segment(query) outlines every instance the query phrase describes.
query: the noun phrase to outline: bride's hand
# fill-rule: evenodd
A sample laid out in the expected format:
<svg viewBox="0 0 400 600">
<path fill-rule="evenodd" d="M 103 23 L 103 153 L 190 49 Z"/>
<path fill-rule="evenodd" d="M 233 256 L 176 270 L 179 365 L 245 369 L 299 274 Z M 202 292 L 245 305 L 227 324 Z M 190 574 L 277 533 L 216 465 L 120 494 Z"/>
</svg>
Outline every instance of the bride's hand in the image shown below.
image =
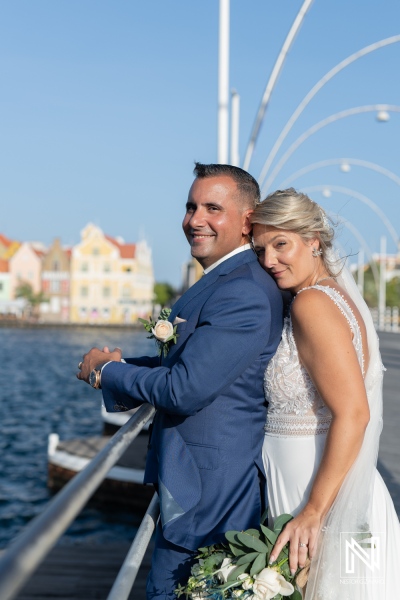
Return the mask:
<svg viewBox="0 0 400 600">
<path fill-rule="evenodd" d="M 280 552 L 287 542 L 290 542 L 289 553 L 289 566 L 292 576 L 298 568 L 304 568 L 307 557 L 308 556 L 311 560 L 315 552 L 317 536 L 321 525 L 322 516 L 313 508 L 307 505 L 295 518 L 288 522 L 281 533 L 278 537 L 271 554 L 270 560 L 270 564 L 278 558 Z"/>
</svg>

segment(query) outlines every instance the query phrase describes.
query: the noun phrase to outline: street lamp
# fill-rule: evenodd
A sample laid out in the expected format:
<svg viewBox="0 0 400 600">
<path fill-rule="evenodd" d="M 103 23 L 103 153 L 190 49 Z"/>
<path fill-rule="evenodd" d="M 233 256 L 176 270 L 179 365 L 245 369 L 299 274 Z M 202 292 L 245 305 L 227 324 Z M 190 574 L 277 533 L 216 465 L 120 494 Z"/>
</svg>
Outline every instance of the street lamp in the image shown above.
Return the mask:
<svg viewBox="0 0 400 600">
<path fill-rule="evenodd" d="M 231 135 L 230 160 L 230 164 L 238 167 L 240 163 L 239 152 L 239 129 L 240 107 L 240 97 L 234 88 L 231 92 Z"/>
<path fill-rule="evenodd" d="M 378 205 L 365 195 L 346 187 L 324 184 L 326 185 L 318 185 L 305 188 L 302 190 L 307 193 L 317 191 L 321 192 L 326 197 L 331 197 L 326 195 L 326 191 L 345 194 L 356 199 L 369 206 L 381 220 L 390 233 L 396 248 L 398 248 L 399 240 L 398 235 L 391 222 L 387 216 Z"/>
<path fill-rule="evenodd" d="M 364 250 L 369 259 L 371 267 L 372 274 L 377 292 L 379 295 L 379 273 L 377 269 L 376 265 L 374 261 L 372 252 L 368 244 L 365 239 L 357 228 L 348 220 L 341 218 L 339 222 L 347 228 L 352 233 Z M 327 212 L 331 215 L 333 213 Z"/>
<path fill-rule="evenodd" d="M 315 170 L 325 167 L 335 165 L 340 165 L 340 170 L 345 173 L 347 173 L 351 170 L 351 166 L 360 166 L 371 170 L 386 176 L 400 186 L 400 177 L 391 171 L 375 163 L 359 159 L 347 158 L 334 158 L 316 162 L 306 166 L 287 177 L 280 185 L 280 189 L 284 189 L 290 185 L 295 180 L 301 176 Z"/>
<path fill-rule="evenodd" d="M 310 8 L 313 0 L 305 0 L 302 5 L 297 15 L 287 36 L 276 61 L 265 89 L 256 117 L 246 152 L 243 166 L 244 170 L 248 170 L 254 149 L 270 98 L 277 81 L 287 55 L 302 24 L 305 16 Z"/>
<path fill-rule="evenodd" d="M 390 118 L 390 116 L 388 112 L 384 110 L 382 110 L 378 112 L 376 116 L 377 121 L 382 122 L 387 122 Z"/>
<path fill-rule="evenodd" d="M 260 175 L 260 181 L 265 178 L 274 159 L 283 142 L 293 126 L 303 111 L 312 99 L 322 87 L 336 75 L 352 63 L 364 56 L 388 45 L 395 43 L 400 42 L 400 35 L 397 35 L 381 40 L 363 48 L 355 53 L 349 56 L 338 64 L 324 75 L 314 86 L 303 99 L 289 119 L 278 137 L 267 158 Z"/>
<path fill-rule="evenodd" d="M 264 178 L 260 174 L 259 183 L 264 186 L 262 192 L 264 195 L 277 175 L 289 158 L 298 147 L 312 135 L 327 125 L 344 118 L 358 114 L 369 112 L 374 112 L 383 110 L 393 112 L 400 112 L 400 106 L 394 105 L 376 104 L 374 105 L 369 105 L 356 107 L 333 114 L 319 122 L 310 128 L 295 140 L 289 148 L 283 155 L 274 168 L 264 185 L 263 184 Z"/>
<path fill-rule="evenodd" d="M 220 0 L 219 9 L 219 49 L 218 104 L 218 138 L 217 142 L 218 150 L 218 163 L 224 164 L 228 163 L 229 116 L 229 26 L 230 0 Z"/>
</svg>

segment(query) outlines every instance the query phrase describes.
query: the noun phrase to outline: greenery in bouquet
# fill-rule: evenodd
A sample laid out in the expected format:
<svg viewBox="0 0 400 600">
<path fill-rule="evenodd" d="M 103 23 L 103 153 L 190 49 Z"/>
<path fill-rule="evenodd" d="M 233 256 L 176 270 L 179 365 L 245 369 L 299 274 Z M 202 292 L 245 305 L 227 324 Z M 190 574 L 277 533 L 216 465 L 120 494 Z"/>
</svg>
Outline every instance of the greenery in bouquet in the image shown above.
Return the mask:
<svg viewBox="0 0 400 600">
<path fill-rule="evenodd" d="M 177 326 L 168 321 L 171 312 L 171 308 L 163 308 L 157 320 L 155 322 L 150 316 L 148 321 L 139 317 L 139 320 L 150 334 L 147 339 L 155 339 L 157 344 L 159 356 L 163 353 L 164 357 L 167 356 L 171 344 L 176 343 L 178 335 L 176 332 Z"/>
<path fill-rule="evenodd" d="M 269 564 L 270 555 L 278 536 L 287 522 L 292 519 L 292 515 L 282 514 L 275 521 L 273 530 L 261 524 L 259 529 L 251 529 L 244 531 L 228 531 L 225 535 L 226 541 L 204 548 L 200 548 L 196 557 L 197 562 L 193 565 L 190 578 L 185 586 L 179 586 L 175 592 L 178 598 L 184 596 L 193 600 L 204 600 L 208 599 L 217 600 L 235 599 L 246 600 L 277 600 L 285 598 L 292 600 L 301 600 L 302 595 L 294 586 L 303 587 L 306 583 L 309 566 L 309 560 L 304 568 L 299 570 L 292 576 L 288 565 L 289 543 L 282 549 L 275 562 Z"/>
</svg>

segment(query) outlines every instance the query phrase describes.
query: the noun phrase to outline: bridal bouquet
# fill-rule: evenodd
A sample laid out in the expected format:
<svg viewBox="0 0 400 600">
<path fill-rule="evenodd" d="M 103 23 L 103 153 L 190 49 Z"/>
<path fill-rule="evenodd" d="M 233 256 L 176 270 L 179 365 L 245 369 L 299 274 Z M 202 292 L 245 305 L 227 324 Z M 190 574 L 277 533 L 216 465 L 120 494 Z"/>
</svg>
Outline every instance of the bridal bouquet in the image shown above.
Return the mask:
<svg viewBox="0 0 400 600">
<path fill-rule="evenodd" d="M 273 530 L 261 524 L 259 529 L 251 529 L 244 531 L 228 531 L 225 535 L 226 541 L 215 545 L 199 549 L 196 562 L 192 567 L 191 576 L 185 586 L 179 586 L 175 592 L 178 598 L 183 595 L 194 600 L 210 599 L 215 600 L 235 599 L 246 600 L 266 600 L 288 598 L 292 600 L 301 600 L 302 594 L 294 588 L 294 582 L 302 588 L 306 582 L 309 565 L 299 570 L 292 576 L 288 564 L 289 543 L 284 547 L 274 563 L 269 566 L 269 558 L 277 538 L 285 524 L 292 519 L 292 515 L 282 514 L 275 521 Z"/>
</svg>

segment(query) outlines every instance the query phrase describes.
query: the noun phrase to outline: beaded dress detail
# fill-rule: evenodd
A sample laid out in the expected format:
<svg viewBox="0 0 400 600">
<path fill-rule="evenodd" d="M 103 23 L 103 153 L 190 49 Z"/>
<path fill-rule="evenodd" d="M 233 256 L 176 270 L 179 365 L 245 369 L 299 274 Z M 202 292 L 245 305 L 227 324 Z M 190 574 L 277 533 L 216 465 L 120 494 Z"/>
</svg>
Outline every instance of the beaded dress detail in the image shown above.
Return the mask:
<svg viewBox="0 0 400 600">
<path fill-rule="evenodd" d="M 282 339 L 276 353 L 269 363 L 264 376 L 264 392 L 268 405 L 267 418 L 265 429 L 267 433 L 281 436 L 304 436 L 326 433 L 330 426 L 331 416 L 329 409 L 325 406 L 305 368 L 301 365 L 293 333 L 290 313 L 285 319 L 282 334 Z M 317 289 L 328 295 L 346 318 L 353 334 L 353 343 L 364 375 L 364 362 L 361 332 L 354 314 L 346 300 L 338 290 L 327 286 L 315 285 L 298 291 L 299 294 L 307 289 Z"/>
</svg>

